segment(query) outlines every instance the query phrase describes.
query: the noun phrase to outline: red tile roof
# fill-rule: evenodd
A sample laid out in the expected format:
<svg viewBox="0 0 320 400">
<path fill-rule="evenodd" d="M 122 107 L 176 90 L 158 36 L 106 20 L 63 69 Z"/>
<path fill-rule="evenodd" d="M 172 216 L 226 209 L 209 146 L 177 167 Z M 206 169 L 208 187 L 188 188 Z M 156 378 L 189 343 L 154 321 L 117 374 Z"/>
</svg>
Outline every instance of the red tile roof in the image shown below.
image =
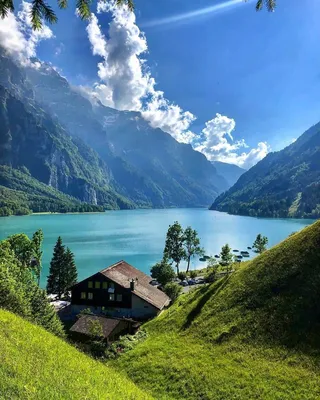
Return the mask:
<svg viewBox="0 0 320 400">
<path fill-rule="evenodd" d="M 152 278 L 141 271 L 133 267 L 133 266 L 122 260 L 99 272 L 103 275 L 121 286 L 125 288 L 130 289 L 130 282 L 132 279 L 135 280 L 134 290 L 131 292 L 133 293 L 158 309 L 161 310 L 170 303 L 170 299 L 166 294 L 150 284 Z"/>
</svg>

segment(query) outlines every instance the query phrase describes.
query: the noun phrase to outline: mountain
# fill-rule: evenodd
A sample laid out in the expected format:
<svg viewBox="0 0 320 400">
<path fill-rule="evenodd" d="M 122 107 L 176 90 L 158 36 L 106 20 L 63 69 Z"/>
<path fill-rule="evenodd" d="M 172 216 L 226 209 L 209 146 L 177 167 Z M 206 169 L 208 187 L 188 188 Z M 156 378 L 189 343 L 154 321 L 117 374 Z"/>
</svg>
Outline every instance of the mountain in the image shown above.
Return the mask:
<svg viewBox="0 0 320 400">
<path fill-rule="evenodd" d="M 172 307 L 144 326 L 148 338 L 110 364 L 120 371 L 124 371 L 140 387 L 157 398 L 183 400 L 204 399 L 208 400 L 243 399 L 319 400 L 320 366 L 320 311 L 319 305 L 320 282 L 320 220 L 312 225 L 295 234 L 251 261 L 242 263 L 234 273 L 211 284 L 191 291 L 186 295 L 180 297 Z"/>
<path fill-rule="evenodd" d="M 215 199 L 210 209 L 227 212 L 233 214 L 266 217 L 320 218 L 320 122 L 309 129 L 292 144 L 279 152 L 270 153 L 262 160 L 239 178 L 235 185 Z"/>
<path fill-rule="evenodd" d="M 73 87 L 57 72 L 49 65 L 43 64 L 39 69 L 30 68 L 26 70 L 27 78 L 31 82 L 36 100 L 47 113 L 56 118 L 59 122 L 73 138 L 80 139 L 98 153 L 99 157 L 108 167 L 112 176 L 112 184 L 116 191 L 132 201 L 139 206 L 158 207 L 192 207 L 205 206 L 211 203 L 211 199 L 229 187 L 225 179 L 218 174 L 214 166 L 201 153 L 194 151 L 190 145 L 179 143 L 168 134 L 159 129 L 152 129 L 139 113 L 119 111 L 106 107 L 97 101 L 91 103 L 85 95 L 78 89 Z"/>
<path fill-rule="evenodd" d="M 84 203 L 73 197 L 65 194 L 57 190 L 52 187 L 41 182 L 32 177 L 26 167 L 22 167 L 18 170 L 4 165 L 0 167 L 0 216 L 19 215 L 23 215 L 30 214 L 32 211 L 37 212 L 58 212 L 62 213 L 67 212 L 103 212 L 105 207 L 92 204 Z"/>
<path fill-rule="evenodd" d="M 219 175 L 224 177 L 230 187 L 234 185 L 242 174 L 246 172 L 246 170 L 234 164 L 227 163 L 219 161 L 212 161 L 212 163 L 216 169 L 216 170 Z"/>
</svg>

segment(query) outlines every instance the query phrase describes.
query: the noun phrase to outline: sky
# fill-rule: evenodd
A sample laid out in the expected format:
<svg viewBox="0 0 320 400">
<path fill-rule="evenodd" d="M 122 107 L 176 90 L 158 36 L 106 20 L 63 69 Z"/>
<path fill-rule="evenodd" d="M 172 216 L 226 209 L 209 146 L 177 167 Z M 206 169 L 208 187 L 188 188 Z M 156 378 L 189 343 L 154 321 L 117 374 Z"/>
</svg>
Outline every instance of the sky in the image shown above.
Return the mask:
<svg viewBox="0 0 320 400">
<path fill-rule="evenodd" d="M 29 58 L 36 55 L 42 62 L 49 62 L 74 85 L 80 86 L 93 98 L 98 98 L 105 105 L 121 110 L 139 111 L 144 119 L 153 127 L 163 129 L 179 141 L 191 144 L 195 149 L 204 153 L 208 159 L 234 163 L 248 169 L 270 152 L 280 150 L 291 143 L 308 128 L 320 120 L 320 25 L 318 21 L 320 13 L 319 0 L 277 0 L 277 10 L 271 14 L 264 10 L 256 13 L 254 1 L 224 0 L 135 0 L 135 14 L 130 13 L 125 7 L 116 8 L 110 0 L 92 3 L 92 18 L 89 22 L 80 21 L 70 3 L 68 10 L 56 10 L 59 20 L 56 25 L 46 26 L 35 34 L 30 30 L 29 5 L 25 0 L 17 7 L 16 12 L 0 22 L 0 43 L 24 65 L 30 63 Z"/>
</svg>

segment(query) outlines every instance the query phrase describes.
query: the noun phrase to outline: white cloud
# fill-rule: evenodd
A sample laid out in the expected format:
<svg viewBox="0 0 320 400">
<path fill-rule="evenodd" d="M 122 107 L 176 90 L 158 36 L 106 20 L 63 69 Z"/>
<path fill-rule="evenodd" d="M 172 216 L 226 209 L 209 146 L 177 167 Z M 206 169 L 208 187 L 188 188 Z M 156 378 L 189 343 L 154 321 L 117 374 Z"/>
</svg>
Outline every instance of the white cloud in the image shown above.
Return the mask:
<svg viewBox="0 0 320 400">
<path fill-rule="evenodd" d="M 40 41 L 52 38 L 53 34 L 51 30 L 47 25 L 43 24 L 43 27 L 39 30 L 32 30 L 31 25 L 31 19 L 30 14 L 31 4 L 25 1 L 22 1 L 20 10 L 16 16 L 10 12 L 5 18 L 1 20 L 0 27 L 0 44 L 7 52 L 15 57 L 23 64 L 30 64 L 30 58 L 36 56 L 36 47 Z M 32 64 L 37 67 L 39 63 Z"/>
<path fill-rule="evenodd" d="M 60 55 L 63 51 L 64 53 L 65 48 L 64 44 L 61 42 L 55 49 L 55 54 L 54 52 L 55 57 L 61 56 Z"/>
<path fill-rule="evenodd" d="M 205 154 L 209 160 L 216 160 L 234 164 L 247 169 L 251 167 L 267 155 L 270 149 L 267 143 L 263 142 L 258 143 L 257 148 L 254 148 L 247 152 L 240 152 L 240 149 L 247 148 L 249 147 L 243 139 L 236 141 L 233 140 L 232 133 L 236 125 L 235 120 L 226 116 L 222 116 L 221 114 L 216 114 L 216 117 L 206 123 L 205 127 L 202 131 L 202 135 L 200 143 L 194 145 L 195 149 Z"/>
<path fill-rule="evenodd" d="M 161 129 L 169 133 L 179 141 L 190 142 L 194 136 L 189 129 L 190 124 L 196 119 L 192 113 L 183 111 L 179 106 L 171 103 L 166 99 L 163 92 L 155 89 L 156 83 L 149 70 L 146 62 L 142 57 L 148 50 L 146 38 L 136 24 L 136 18 L 134 13 L 129 12 L 126 6 L 116 7 L 114 1 L 105 2 L 99 1 L 97 7 L 97 13 L 109 12 L 113 15 L 108 31 L 108 39 L 102 32 L 97 17 L 93 14 L 87 27 L 88 37 L 92 47 L 93 54 L 102 57 L 102 61 L 98 63 L 98 75 L 100 80 L 94 87 L 94 91 L 101 102 L 105 105 L 121 110 L 140 111 L 144 119 L 148 121 L 152 127 Z"/>
</svg>

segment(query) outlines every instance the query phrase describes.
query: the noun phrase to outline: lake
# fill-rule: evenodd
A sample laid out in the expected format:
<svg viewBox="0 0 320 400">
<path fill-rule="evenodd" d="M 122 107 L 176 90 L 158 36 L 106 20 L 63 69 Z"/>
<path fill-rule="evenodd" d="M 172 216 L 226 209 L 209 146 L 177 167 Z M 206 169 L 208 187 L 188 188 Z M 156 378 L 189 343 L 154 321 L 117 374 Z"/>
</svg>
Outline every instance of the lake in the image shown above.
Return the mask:
<svg viewBox="0 0 320 400">
<path fill-rule="evenodd" d="M 44 244 L 43 269 L 41 286 L 45 286 L 54 244 L 60 234 L 64 243 L 74 252 L 80 280 L 122 259 L 148 274 L 150 267 L 162 258 L 165 237 L 168 226 L 177 220 L 185 227 L 189 225 L 198 231 L 202 245 L 209 256 L 219 253 L 222 246 L 227 243 L 234 249 L 246 250 L 247 246 L 251 246 L 257 234 L 260 233 L 268 237 L 270 246 L 279 242 L 293 232 L 301 229 L 305 226 L 311 224 L 314 220 L 282 219 L 265 219 L 230 215 L 205 209 L 172 209 L 150 210 L 132 210 L 112 211 L 96 214 L 68 214 L 64 215 L 52 214 L 35 215 L 16 217 L 0 217 L 0 240 L 12 234 L 23 232 L 31 237 L 33 232 L 42 227 L 44 234 Z M 198 268 L 205 265 L 196 258 L 192 263 L 192 268 Z"/>
</svg>

